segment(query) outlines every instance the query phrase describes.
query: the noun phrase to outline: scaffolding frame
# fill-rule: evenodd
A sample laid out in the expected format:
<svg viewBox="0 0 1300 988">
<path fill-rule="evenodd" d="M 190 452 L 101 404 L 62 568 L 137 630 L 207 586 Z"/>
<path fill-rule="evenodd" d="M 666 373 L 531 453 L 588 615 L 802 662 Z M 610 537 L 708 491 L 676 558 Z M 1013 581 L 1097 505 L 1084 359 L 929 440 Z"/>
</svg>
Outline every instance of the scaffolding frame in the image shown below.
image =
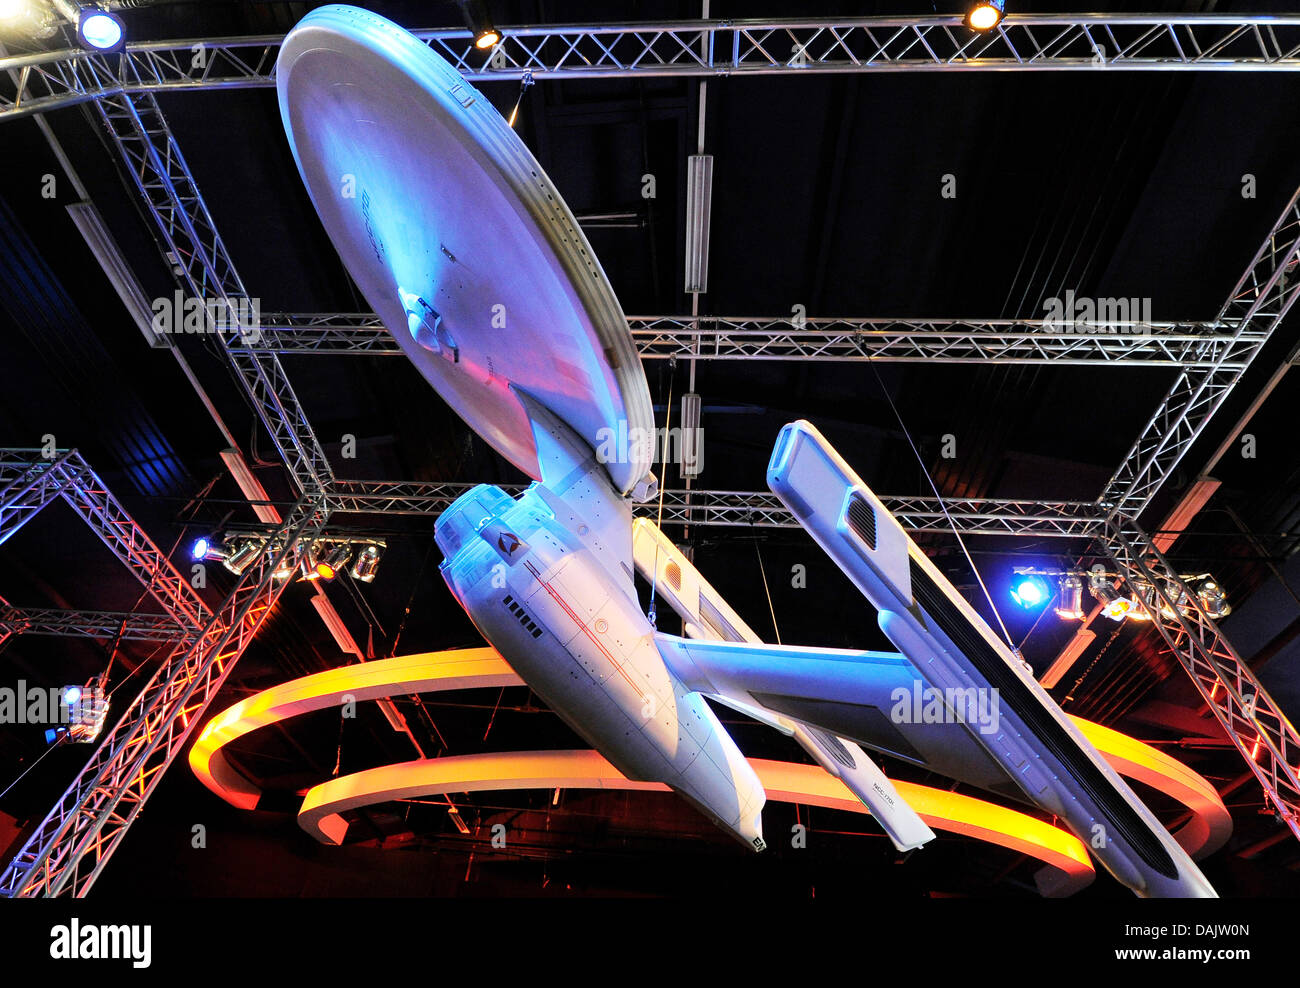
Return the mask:
<svg viewBox="0 0 1300 988">
<path fill-rule="evenodd" d="M 965 28 L 960 15 L 667 21 L 655 23 L 514 26 L 502 28 L 502 40 L 489 52 L 476 49 L 471 31 L 462 28 L 413 31 L 471 82 L 624 77 L 698 77 L 840 73 L 1012 71 L 1294 71 L 1300 68 L 1300 17 L 1288 15 L 1154 14 L 1087 14 L 1010 14 L 993 30 L 982 34 Z M 41 112 L 117 93 L 187 92 L 272 86 L 282 35 L 129 43 L 121 53 L 103 54 L 73 48 L 1 57 L 0 119 Z"/>
<path fill-rule="evenodd" d="M 950 517 L 964 533 L 1097 538 L 1132 588 L 1154 576 L 1178 577 L 1134 521 L 1194 442 L 1295 301 L 1300 217 L 1294 195 L 1216 320 L 1205 324 L 1160 324 L 1108 347 L 1105 339 L 1048 338 L 1041 330 L 991 321 L 842 320 L 814 324 L 813 337 L 798 337 L 786 320 L 742 319 L 710 324 L 688 317 L 648 317 L 639 341 L 646 356 L 736 359 L 916 359 L 1108 362 L 1180 367 L 1179 378 L 1096 503 L 891 498 L 899 519 L 921 531 L 951 531 Z M 1022 70 L 1294 70 L 1300 68 L 1300 17 L 1059 15 L 1008 17 L 994 33 L 970 36 L 954 18 L 872 18 L 835 21 L 725 21 L 509 29 L 495 65 L 473 60 L 468 31 L 421 32 L 472 81 L 638 75 L 711 75 L 819 72 Z M 282 330 L 317 334 L 317 346 L 249 346 L 240 333 L 222 335 L 223 352 L 303 495 L 275 534 L 283 548 L 249 568 L 193 641 L 179 642 L 0 878 L 0 896 L 86 894 L 233 666 L 271 611 L 285 584 L 270 575 L 297 540 L 318 537 L 332 512 L 432 513 L 445 507 L 457 485 L 337 480 L 278 359 L 285 352 L 388 352 L 366 314 L 344 314 L 343 325 L 288 315 Z M 2 58 L 0 120 L 91 100 L 184 285 L 196 297 L 216 300 L 235 317 L 248 297 L 153 93 L 271 85 L 279 37 L 135 44 L 116 57 L 64 51 Z M 1296 733 L 1200 606 L 1157 625 L 1253 771 L 1285 824 L 1297 835 Z M 790 527 L 771 494 L 752 492 L 666 491 L 665 522 L 748 527 Z M 21 525 L 51 488 L 47 469 L 0 456 L 0 527 Z"/>
</svg>

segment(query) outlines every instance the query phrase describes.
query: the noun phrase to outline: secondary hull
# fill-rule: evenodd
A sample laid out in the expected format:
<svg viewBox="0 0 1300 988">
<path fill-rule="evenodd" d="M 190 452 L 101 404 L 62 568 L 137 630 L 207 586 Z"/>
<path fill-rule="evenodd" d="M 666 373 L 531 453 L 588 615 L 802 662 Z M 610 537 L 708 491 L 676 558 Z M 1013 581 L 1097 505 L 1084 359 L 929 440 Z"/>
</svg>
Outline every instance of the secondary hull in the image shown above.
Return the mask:
<svg viewBox="0 0 1300 988">
<path fill-rule="evenodd" d="M 438 519 L 437 538 L 445 557 L 441 570 L 451 590 L 482 633 L 538 695 L 577 733 L 631 779 L 665 782 L 741 842 L 758 851 L 763 848 L 761 812 L 766 796 L 755 773 L 701 695 L 685 688 L 660 657 L 650 623 L 587 548 L 556 520 L 535 485 L 514 501 L 497 488 L 482 484 L 462 496 Z"/>
</svg>

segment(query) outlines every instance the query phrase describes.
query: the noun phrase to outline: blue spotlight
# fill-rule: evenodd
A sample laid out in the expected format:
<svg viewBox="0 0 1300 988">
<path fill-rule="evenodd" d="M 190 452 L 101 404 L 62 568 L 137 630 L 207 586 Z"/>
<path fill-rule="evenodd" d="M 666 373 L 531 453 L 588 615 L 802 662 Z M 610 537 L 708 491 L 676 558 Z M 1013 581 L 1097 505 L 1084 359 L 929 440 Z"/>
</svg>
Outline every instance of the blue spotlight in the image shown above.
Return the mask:
<svg viewBox="0 0 1300 988">
<path fill-rule="evenodd" d="M 199 537 L 193 544 L 191 550 L 191 558 L 195 561 L 201 561 L 207 559 L 211 546 L 211 541 L 206 537 Z"/>
<path fill-rule="evenodd" d="M 63 691 L 63 700 L 66 705 L 71 706 L 75 705 L 80 701 L 82 694 L 82 690 L 80 686 L 73 685 L 65 687 Z"/>
<path fill-rule="evenodd" d="M 1046 603 L 1050 596 L 1046 582 L 1040 576 L 1028 575 L 1017 575 L 1012 582 L 1011 594 L 1016 603 L 1025 608 L 1037 608 Z"/>
<path fill-rule="evenodd" d="M 77 30 L 78 38 L 84 47 L 99 51 L 111 51 L 119 49 L 125 44 L 125 27 L 120 18 L 109 12 L 92 8 L 84 8 L 78 18 Z"/>
</svg>

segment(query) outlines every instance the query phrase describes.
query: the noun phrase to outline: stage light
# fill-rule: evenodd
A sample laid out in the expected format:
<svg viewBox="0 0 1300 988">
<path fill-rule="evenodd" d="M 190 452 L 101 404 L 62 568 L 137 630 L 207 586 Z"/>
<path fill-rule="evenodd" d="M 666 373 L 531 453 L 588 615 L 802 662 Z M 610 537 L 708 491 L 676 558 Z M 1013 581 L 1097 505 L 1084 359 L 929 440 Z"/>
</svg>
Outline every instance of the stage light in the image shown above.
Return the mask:
<svg viewBox="0 0 1300 988">
<path fill-rule="evenodd" d="M 1083 583 L 1081 577 L 1076 574 L 1067 574 L 1059 582 L 1059 602 L 1054 612 L 1061 618 L 1078 620 L 1084 618 L 1084 612 L 1082 607 Z"/>
<path fill-rule="evenodd" d="M 351 556 L 351 548 L 345 544 L 336 548 L 324 559 L 318 561 L 316 565 L 316 572 L 322 579 L 331 580 L 345 567 Z"/>
<path fill-rule="evenodd" d="M 377 545 L 367 545 L 358 555 L 350 570 L 352 577 L 360 582 L 369 583 L 373 582 L 378 568 L 382 547 Z"/>
<path fill-rule="evenodd" d="M 1132 601 L 1118 593 L 1111 582 L 1111 578 L 1103 574 L 1093 574 L 1089 580 L 1089 589 L 1102 607 L 1102 613 L 1113 621 L 1121 621 L 1132 611 Z"/>
<path fill-rule="evenodd" d="M 276 566 L 272 574 L 274 579 L 281 580 L 285 580 L 292 576 L 297 565 L 299 551 L 297 543 L 286 551 L 278 566 Z"/>
<path fill-rule="evenodd" d="M 1212 578 L 1204 578 L 1195 585 L 1195 591 L 1197 598 L 1207 615 L 1213 619 L 1222 618 L 1231 613 L 1231 607 L 1226 599 L 1226 592 Z"/>
<path fill-rule="evenodd" d="M 209 537 L 201 536 L 192 543 L 190 554 L 192 560 L 196 562 L 205 561 L 223 561 L 227 555 L 226 550 L 220 546 L 215 545 Z"/>
<path fill-rule="evenodd" d="M 1161 601 L 1158 609 L 1162 617 L 1171 621 L 1177 620 L 1178 613 L 1186 613 L 1189 603 L 1189 596 L 1185 586 L 1180 580 L 1166 579 L 1161 582 L 1165 594 L 1173 604 L 1173 607 Z"/>
<path fill-rule="evenodd" d="M 243 539 L 238 542 L 222 561 L 225 568 L 236 575 L 242 575 L 261 554 L 263 549 L 263 544 L 260 540 L 252 539 Z"/>
<path fill-rule="evenodd" d="M 84 47 L 98 51 L 113 51 L 125 46 L 125 27 L 121 19 L 107 11 L 84 7 L 79 14 L 77 25 L 78 38 Z"/>
<path fill-rule="evenodd" d="M 1151 583 L 1138 579 L 1134 579 L 1129 582 L 1133 590 L 1133 596 L 1131 600 L 1131 608 L 1128 615 L 1131 619 L 1139 621 L 1149 621 L 1153 619 L 1155 609 L 1153 602 L 1157 597 L 1154 587 Z"/>
<path fill-rule="evenodd" d="M 321 549 L 317 543 L 311 543 L 299 555 L 299 568 L 301 580 L 314 581 L 325 575 L 322 569 L 324 565 L 320 558 Z"/>
<path fill-rule="evenodd" d="M 0 22 L 7 22 L 17 20 L 27 15 L 31 0 L 0 0 Z"/>
<path fill-rule="evenodd" d="M 977 31 L 987 31 L 997 26 L 1004 17 L 1006 0 L 978 0 L 969 9 L 964 20 L 967 27 Z"/>
<path fill-rule="evenodd" d="M 74 685 L 65 687 L 62 693 L 62 700 L 68 707 L 79 703 L 82 695 L 82 687 Z"/>
<path fill-rule="evenodd" d="M 494 47 L 501 41 L 501 36 L 492 23 L 487 13 L 486 7 L 482 0 L 461 0 L 460 6 L 466 23 L 474 35 L 474 44 L 477 49 L 485 51 Z"/>
<path fill-rule="evenodd" d="M 1047 585 L 1043 578 L 1035 575 L 1018 575 L 1012 582 L 1011 594 L 1016 603 L 1025 608 L 1036 608 L 1042 606 L 1050 597 Z"/>
</svg>

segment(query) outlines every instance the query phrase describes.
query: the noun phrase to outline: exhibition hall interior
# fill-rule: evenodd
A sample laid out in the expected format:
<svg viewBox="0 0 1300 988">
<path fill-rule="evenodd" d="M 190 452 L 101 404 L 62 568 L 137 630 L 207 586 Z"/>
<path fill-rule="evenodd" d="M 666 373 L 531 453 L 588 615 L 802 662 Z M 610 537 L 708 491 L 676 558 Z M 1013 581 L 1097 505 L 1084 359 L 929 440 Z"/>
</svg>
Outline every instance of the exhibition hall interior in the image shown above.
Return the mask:
<svg viewBox="0 0 1300 988">
<path fill-rule="evenodd" d="M 1300 893 L 1300 372 L 1300 98 L 1300 16 L 1289 3 L 1172 0 L 900 0 L 886 2 L 439 0 L 333 5 L 256 0 L 0 1 L 0 897 L 693 897 L 1083 900 L 1288 897 Z"/>
</svg>

